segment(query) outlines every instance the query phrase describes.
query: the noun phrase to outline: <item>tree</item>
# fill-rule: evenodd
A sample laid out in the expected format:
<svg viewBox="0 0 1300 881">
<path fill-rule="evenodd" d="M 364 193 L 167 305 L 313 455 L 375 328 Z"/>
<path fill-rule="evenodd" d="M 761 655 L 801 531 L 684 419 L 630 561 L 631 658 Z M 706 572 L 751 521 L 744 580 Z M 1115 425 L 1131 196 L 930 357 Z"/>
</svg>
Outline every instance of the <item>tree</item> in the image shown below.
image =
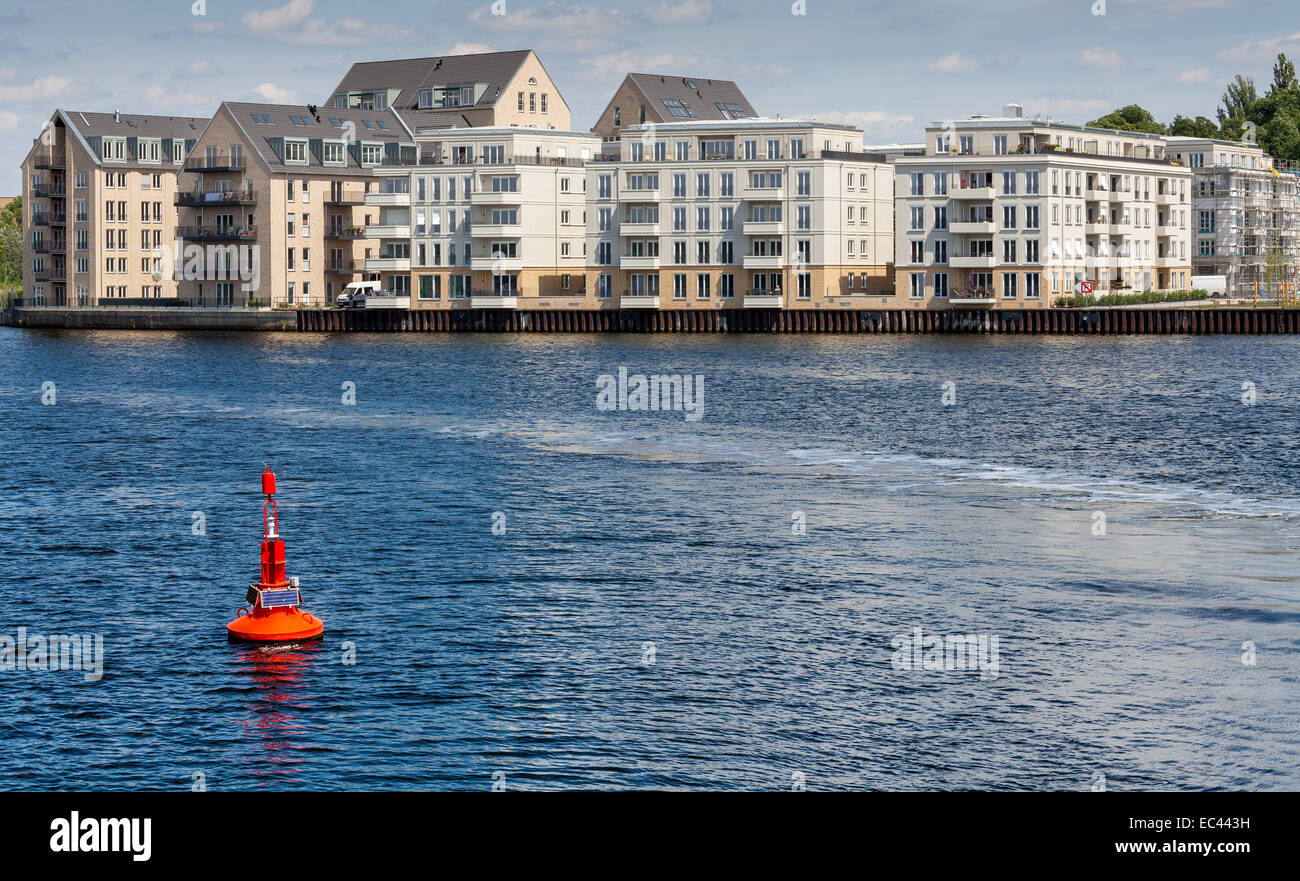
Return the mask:
<svg viewBox="0 0 1300 881">
<path fill-rule="evenodd" d="M 23 243 L 21 229 L 5 227 L 0 230 L 0 285 L 6 289 L 13 287 L 20 287 L 22 283 L 22 269 Z"/>
<path fill-rule="evenodd" d="M 1210 138 L 1220 138 L 1220 130 L 1218 125 L 1212 120 L 1204 116 L 1198 116 L 1193 119 L 1177 114 L 1168 128 L 1168 134 L 1175 136 Z"/>
<path fill-rule="evenodd" d="M 1216 111 L 1221 128 L 1226 132 L 1229 123 L 1233 123 L 1235 128 L 1239 130 L 1245 128 L 1240 124 L 1250 118 L 1251 113 L 1259 99 L 1253 78 L 1238 74 L 1229 82 L 1221 99 L 1222 104 Z"/>
<path fill-rule="evenodd" d="M 1279 53 L 1276 62 L 1273 67 L 1273 88 L 1269 91 L 1279 91 L 1300 88 L 1300 82 L 1298 82 L 1295 65 L 1286 57 L 1285 53 Z"/>
<path fill-rule="evenodd" d="M 1116 110 L 1089 123 L 1089 126 L 1118 130 L 1162 134 L 1166 134 L 1166 127 L 1157 121 L 1149 111 L 1139 105 L 1131 104 Z"/>
<path fill-rule="evenodd" d="M 0 209 L 0 229 L 17 229 L 21 230 L 22 218 L 22 196 L 16 197 L 2 209 Z"/>
</svg>

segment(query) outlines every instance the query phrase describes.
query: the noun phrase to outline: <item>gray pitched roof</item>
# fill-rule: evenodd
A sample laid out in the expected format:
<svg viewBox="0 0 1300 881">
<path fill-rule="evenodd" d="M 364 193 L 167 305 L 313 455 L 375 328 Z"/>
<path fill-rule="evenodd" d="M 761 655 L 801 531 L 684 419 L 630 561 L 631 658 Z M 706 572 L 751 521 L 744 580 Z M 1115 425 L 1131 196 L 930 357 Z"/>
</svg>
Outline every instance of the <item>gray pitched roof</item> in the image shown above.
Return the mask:
<svg viewBox="0 0 1300 881">
<path fill-rule="evenodd" d="M 278 138 L 296 138 L 337 140 L 346 137 L 346 123 L 352 122 L 355 140 L 391 143 L 414 143 L 403 124 L 392 111 L 318 108 L 314 117 L 307 106 L 226 101 L 222 104 L 246 135 L 252 147 L 273 171 L 301 171 L 305 166 L 284 164 L 274 146 Z M 319 171 L 344 171 L 343 167 L 324 166 L 320 156 L 309 150 L 307 167 Z M 349 149 L 346 153 L 347 169 L 352 174 L 362 168 L 355 153 Z M 309 120 L 306 125 L 293 120 Z"/>
<path fill-rule="evenodd" d="M 647 98 L 647 119 L 670 121 L 692 118 L 708 120 L 722 120 L 732 118 L 717 107 L 718 103 L 739 105 L 747 118 L 759 116 L 734 81 L 676 75 L 629 73 L 627 77 Z M 678 100 L 690 111 L 694 113 L 693 117 L 673 116 L 664 102 L 664 98 Z"/>
<path fill-rule="evenodd" d="M 413 129 L 435 125 L 440 121 L 469 109 L 494 106 L 504 88 L 515 75 L 532 51 L 520 50 L 354 63 L 331 93 L 322 106 L 329 107 L 333 105 L 333 96 L 341 92 L 360 92 L 385 89 L 400 89 L 400 95 L 390 104 Z M 418 109 L 418 92 L 424 88 L 471 83 L 486 83 L 487 87 L 474 105 L 468 107 L 428 110 Z"/>
<path fill-rule="evenodd" d="M 76 111 L 63 110 L 62 114 L 67 122 L 84 138 L 99 136 L 112 136 L 158 138 L 196 139 L 208 122 L 208 118 L 157 115 L 153 114 L 118 114 L 102 112 Z"/>
</svg>

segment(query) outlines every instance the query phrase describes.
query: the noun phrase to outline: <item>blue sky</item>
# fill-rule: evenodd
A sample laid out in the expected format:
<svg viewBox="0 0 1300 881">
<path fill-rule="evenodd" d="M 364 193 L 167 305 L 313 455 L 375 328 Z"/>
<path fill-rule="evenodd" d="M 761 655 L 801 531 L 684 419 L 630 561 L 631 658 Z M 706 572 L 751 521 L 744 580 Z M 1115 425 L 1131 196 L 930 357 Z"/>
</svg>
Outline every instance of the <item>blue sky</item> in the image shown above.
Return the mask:
<svg viewBox="0 0 1300 881">
<path fill-rule="evenodd" d="M 932 120 L 996 111 L 1008 101 L 1067 122 L 1083 122 L 1124 103 L 1140 102 L 1166 122 L 1177 112 L 1211 116 L 1225 81 L 1237 72 L 1253 75 L 1264 92 L 1278 50 L 1300 58 L 1300 14 L 1293 0 L 863 0 L 667 0 L 613 3 L 498 1 L 496 15 L 490 3 L 332 0 L 138 0 L 118 5 L 47 0 L 0 10 L 0 130 L 1 194 L 18 191 L 18 164 L 53 107 L 208 116 L 221 99 L 321 103 L 352 61 L 521 48 L 536 49 L 573 111 L 574 128 L 588 129 L 625 71 L 669 72 L 736 79 L 760 112 L 855 123 L 865 128 L 867 143 L 919 140 L 922 125 Z"/>
</svg>

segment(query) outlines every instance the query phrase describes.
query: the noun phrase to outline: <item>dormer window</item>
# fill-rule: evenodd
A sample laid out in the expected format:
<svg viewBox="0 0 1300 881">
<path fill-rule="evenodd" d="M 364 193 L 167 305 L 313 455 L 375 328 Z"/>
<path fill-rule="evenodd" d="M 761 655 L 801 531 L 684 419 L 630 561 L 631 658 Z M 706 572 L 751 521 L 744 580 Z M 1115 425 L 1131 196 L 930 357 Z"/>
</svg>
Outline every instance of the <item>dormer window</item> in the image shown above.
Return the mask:
<svg viewBox="0 0 1300 881">
<path fill-rule="evenodd" d="M 382 163 L 383 153 L 383 148 L 382 144 L 368 143 L 361 144 L 361 163 L 365 166 L 374 166 Z"/>
<path fill-rule="evenodd" d="M 376 92 L 373 99 L 374 109 L 379 110 L 386 110 L 388 107 L 387 92 Z"/>
<path fill-rule="evenodd" d="M 433 89 L 421 89 L 418 93 L 418 109 L 432 109 L 433 105 Z"/>
<path fill-rule="evenodd" d="M 344 142 L 337 142 L 327 141 L 322 144 L 323 163 L 328 166 L 342 166 L 346 165 L 346 159 L 345 146 Z"/>
<path fill-rule="evenodd" d="M 139 139 L 137 142 L 137 161 L 143 162 L 156 163 L 161 162 L 161 141 L 158 139 Z"/>
<path fill-rule="evenodd" d="M 348 106 L 348 97 L 346 93 L 339 93 L 334 96 L 333 103 L 333 107 L 336 109 L 346 109 Z"/>
<path fill-rule="evenodd" d="M 103 161 L 125 161 L 126 155 L 126 143 L 125 138 L 107 137 L 102 140 L 101 152 Z"/>
<path fill-rule="evenodd" d="M 284 160 L 286 164 L 307 164 L 307 146 L 306 141 L 290 140 L 286 140 L 284 146 Z"/>
</svg>

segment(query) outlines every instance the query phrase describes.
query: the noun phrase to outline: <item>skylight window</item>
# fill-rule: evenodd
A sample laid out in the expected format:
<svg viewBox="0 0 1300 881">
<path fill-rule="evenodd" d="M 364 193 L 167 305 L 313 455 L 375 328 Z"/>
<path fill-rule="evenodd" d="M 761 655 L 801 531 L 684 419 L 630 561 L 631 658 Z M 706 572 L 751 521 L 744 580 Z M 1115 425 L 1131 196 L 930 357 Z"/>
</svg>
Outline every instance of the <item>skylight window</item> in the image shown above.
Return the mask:
<svg viewBox="0 0 1300 881">
<path fill-rule="evenodd" d="M 260 113 L 250 113 L 251 116 L 255 122 L 270 124 L 272 123 L 272 119 L 268 115 Z"/>
<path fill-rule="evenodd" d="M 670 115 L 677 117 L 690 118 L 694 118 L 696 115 L 694 111 L 688 107 L 679 99 L 664 98 L 663 101 Z"/>
<path fill-rule="evenodd" d="M 721 113 L 724 119 L 737 119 L 746 118 L 747 114 L 740 105 L 733 103 L 715 102 L 715 105 Z"/>
</svg>

